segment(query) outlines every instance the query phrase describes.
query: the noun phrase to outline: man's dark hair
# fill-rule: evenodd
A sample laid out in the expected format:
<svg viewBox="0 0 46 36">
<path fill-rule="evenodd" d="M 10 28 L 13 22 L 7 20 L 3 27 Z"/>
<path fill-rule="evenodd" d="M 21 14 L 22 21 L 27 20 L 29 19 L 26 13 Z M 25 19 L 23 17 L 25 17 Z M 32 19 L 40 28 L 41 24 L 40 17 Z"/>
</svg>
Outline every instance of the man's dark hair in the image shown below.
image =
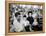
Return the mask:
<svg viewBox="0 0 46 36">
<path fill-rule="evenodd" d="M 15 18 L 16 17 L 21 14 L 18 12 L 16 12 L 15 14 Z"/>
<path fill-rule="evenodd" d="M 25 17 L 26 17 L 26 15 L 22 16 Z"/>
<path fill-rule="evenodd" d="M 28 16 L 30 12 L 32 15 L 32 11 L 29 11 L 28 14 Z"/>
</svg>

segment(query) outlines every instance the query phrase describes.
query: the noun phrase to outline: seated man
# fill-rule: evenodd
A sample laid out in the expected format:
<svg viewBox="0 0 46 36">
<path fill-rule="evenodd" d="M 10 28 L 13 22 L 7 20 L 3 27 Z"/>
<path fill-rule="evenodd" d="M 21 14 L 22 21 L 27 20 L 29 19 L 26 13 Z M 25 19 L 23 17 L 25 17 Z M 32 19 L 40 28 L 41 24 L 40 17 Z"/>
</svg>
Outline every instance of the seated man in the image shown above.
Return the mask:
<svg viewBox="0 0 46 36">
<path fill-rule="evenodd" d="M 32 11 L 29 11 L 28 14 L 27 20 L 29 21 L 31 30 L 32 30 L 32 24 L 34 21 L 34 20 L 32 16 Z"/>
</svg>

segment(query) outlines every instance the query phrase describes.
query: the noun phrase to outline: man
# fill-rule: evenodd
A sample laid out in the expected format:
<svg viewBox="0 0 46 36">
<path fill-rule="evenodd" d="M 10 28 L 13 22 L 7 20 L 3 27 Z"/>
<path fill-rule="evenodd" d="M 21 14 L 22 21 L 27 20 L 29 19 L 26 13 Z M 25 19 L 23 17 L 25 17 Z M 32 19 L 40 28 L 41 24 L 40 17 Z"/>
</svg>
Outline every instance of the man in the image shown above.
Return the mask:
<svg viewBox="0 0 46 36">
<path fill-rule="evenodd" d="M 29 31 L 32 31 L 32 24 L 34 21 L 33 17 L 32 16 L 32 11 L 29 11 L 28 14 L 27 20 L 28 20 L 30 24 L 30 28 L 31 30 Z"/>
</svg>

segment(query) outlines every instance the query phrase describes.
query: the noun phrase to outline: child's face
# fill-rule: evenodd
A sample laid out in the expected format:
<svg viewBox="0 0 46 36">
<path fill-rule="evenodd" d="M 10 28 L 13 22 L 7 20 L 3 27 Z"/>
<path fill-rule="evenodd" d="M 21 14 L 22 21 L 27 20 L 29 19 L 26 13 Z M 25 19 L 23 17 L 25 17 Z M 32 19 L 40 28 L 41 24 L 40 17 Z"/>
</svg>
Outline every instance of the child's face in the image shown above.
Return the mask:
<svg viewBox="0 0 46 36">
<path fill-rule="evenodd" d="M 22 18 L 25 20 L 26 20 L 26 17 Z"/>
</svg>

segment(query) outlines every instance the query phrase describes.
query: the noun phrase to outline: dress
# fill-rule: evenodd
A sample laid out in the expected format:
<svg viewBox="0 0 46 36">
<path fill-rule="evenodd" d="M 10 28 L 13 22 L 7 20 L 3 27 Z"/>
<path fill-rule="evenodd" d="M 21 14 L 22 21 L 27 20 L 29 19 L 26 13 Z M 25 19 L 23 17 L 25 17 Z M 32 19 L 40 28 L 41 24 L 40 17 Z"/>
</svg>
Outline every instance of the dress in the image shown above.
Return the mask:
<svg viewBox="0 0 46 36">
<path fill-rule="evenodd" d="M 20 21 L 19 23 L 15 17 L 14 19 L 14 30 L 17 32 L 19 32 L 23 30 L 24 28 L 23 23 Z"/>
</svg>

